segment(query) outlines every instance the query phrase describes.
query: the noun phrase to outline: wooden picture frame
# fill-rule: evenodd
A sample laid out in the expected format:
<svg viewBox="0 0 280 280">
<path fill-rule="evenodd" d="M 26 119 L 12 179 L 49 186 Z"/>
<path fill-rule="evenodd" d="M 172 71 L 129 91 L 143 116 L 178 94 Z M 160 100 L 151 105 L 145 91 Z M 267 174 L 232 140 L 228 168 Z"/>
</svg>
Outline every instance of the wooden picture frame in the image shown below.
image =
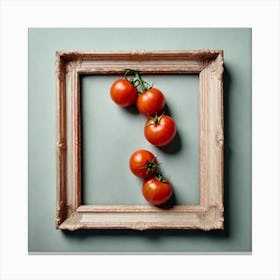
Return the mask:
<svg viewBox="0 0 280 280">
<path fill-rule="evenodd" d="M 94 229 L 133 229 L 137 230 L 156 229 L 199 229 L 204 230 L 223 229 L 224 222 L 223 195 L 223 148 L 224 144 L 223 121 L 223 50 L 198 50 L 196 51 L 154 51 L 110 52 L 93 52 L 57 51 L 56 56 L 57 86 L 57 192 L 56 219 L 56 228 L 63 230 Z M 200 205 L 176 205 L 168 209 L 162 209 L 154 206 L 144 205 L 111 205 L 107 206 L 95 205 L 81 205 L 81 143 L 80 75 L 87 74 L 110 74 L 123 75 L 125 67 L 135 69 L 144 74 L 199 74 L 199 114 L 200 142 L 199 146 L 200 168 L 199 176 L 200 200 Z"/>
</svg>

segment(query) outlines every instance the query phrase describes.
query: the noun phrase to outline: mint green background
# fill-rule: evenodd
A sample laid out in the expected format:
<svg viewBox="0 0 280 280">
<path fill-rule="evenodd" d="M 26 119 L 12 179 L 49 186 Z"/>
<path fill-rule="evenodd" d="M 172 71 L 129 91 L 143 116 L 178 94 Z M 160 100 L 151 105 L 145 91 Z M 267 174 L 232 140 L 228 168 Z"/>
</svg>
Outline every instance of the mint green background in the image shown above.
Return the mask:
<svg viewBox="0 0 280 280">
<path fill-rule="evenodd" d="M 133 29 L 55 29 L 31 28 L 29 32 L 29 79 L 29 136 L 28 217 L 28 252 L 179 252 L 250 252 L 252 243 L 251 220 L 251 29 Z M 179 50 L 202 49 L 223 49 L 225 58 L 224 89 L 225 139 L 225 230 L 208 232 L 196 231 L 157 230 L 141 232 L 126 230 L 91 230 L 72 232 L 64 232 L 55 230 L 56 172 L 55 144 L 56 138 L 55 50 L 94 50 L 99 51 L 138 50 Z M 159 76 L 152 76 L 148 78 L 156 82 L 156 86 L 164 90 L 170 112 L 176 121 L 180 132 L 180 148 L 172 154 L 162 150 L 153 150 L 159 154 L 165 174 L 173 181 L 176 192 L 176 204 L 198 201 L 198 192 L 196 186 L 198 179 L 198 148 L 196 140 L 198 136 L 197 102 L 197 77 L 191 76 L 185 79 L 179 76 L 167 76 L 165 80 Z M 97 94 L 111 83 L 113 77 L 84 77 L 82 82 L 83 106 L 83 181 L 84 203 L 108 204 L 117 203 L 132 204 L 136 203 L 145 204 L 138 187 L 141 183 L 126 170 L 120 172 L 116 167 L 105 179 L 104 168 L 109 165 L 103 160 L 100 171 L 95 167 L 91 173 L 91 166 L 96 165 L 95 156 L 101 159 L 102 153 L 110 152 L 104 149 L 95 150 L 100 137 L 94 137 L 94 131 L 100 136 L 104 133 L 97 124 L 96 119 L 101 112 L 101 106 L 95 106 Z M 123 133 L 130 122 L 133 133 L 132 138 L 106 139 L 104 146 L 122 141 L 124 149 L 121 160 L 122 164 L 127 163 L 127 154 L 137 149 L 141 142 L 144 148 L 155 149 L 147 144 L 139 130 L 139 126 L 143 124 L 144 119 L 131 110 L 124 110 L 115 106 L 112 102 L 105 102 L 104 93 L 100 104 L 104 105 L 104 121 L 107 126 L 111 125 L 109 113 L 119 117 L 115 120 L 125 120 L 116 131 Z M 117 150 L 109 166 L 115 166 L 121 151 Z M 179 101 L 182 91 L 186 92 L 186 99 Z M 117 128 L 113 127 L 107 129 L 107 134 Z M 174 99 L 172 89 L 177 91 Z M 188 187 L 183 183 L 186 179 L 188 183 Z M 193 106 L 188 107 L 191 101 Z M 109 196 L 106 187 L 110 192 Z"/>
<path fill-rule="evenodd" d="M 82 154 L 83 178 L 82 203 L 87 204 L 105 204 L 109 205 L 132 204 L 148 204 L 143 197 L 141 190 L 142 180 L 136 177 L 130 172 L 128 164 L 131 154 L 138 149 L 146 149 L 152 151 L 159 159 L 161 171 L 171 180 L 174 190 L 174 197 L 176 204 L 191 205 L 199 204 L 199 129 L 198 116 L 199 112 L 198 95 L 198 75 L 143 75 L 144 79 L 151 81 L 164 92 L 168 110 L 176 122 L 177 128 L 177 136 L 173 143 L 164 148 L 155 147 L 146 141 L 143 131 L 144 125 L 147 118 L 137 113 L 136 108 L 122 109 L 110 100 L 110 87 L 116 79 L 116 76 L 98 76 L 94 75 L 81 78 L 82 122 Z"/>
</svg>

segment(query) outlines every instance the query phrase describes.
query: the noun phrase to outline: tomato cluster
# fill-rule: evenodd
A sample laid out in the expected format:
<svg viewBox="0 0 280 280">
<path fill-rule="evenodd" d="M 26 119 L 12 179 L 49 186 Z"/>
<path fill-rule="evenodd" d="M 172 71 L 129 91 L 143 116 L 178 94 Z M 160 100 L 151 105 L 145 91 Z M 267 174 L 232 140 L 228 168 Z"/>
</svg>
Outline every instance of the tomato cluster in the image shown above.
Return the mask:
<svg viewBox="0 0 280 280">
<path fill-rule="evenodd" d="M 176 134 L 176 125 L 173 119 L 169 116 L 164 114 L 165 100 L 164 94 L 158 89 L 152 86 L 147 82 L 143 80 L 139 72 L 133 69 L 125 69 L 125 73 L 124 78 L 116 80 L 111 86 L 110 93 L 112 99 L 118 106 L 127 107 L 135 104 L 138 112 L 148 117 L 148 118 L 144 127 L 144 135 L 148 142 L 156 146 L 160 147 L 168 145 L 174 138 Z M 172 194 L 172 187 L 170 182 L 164 177 L 163 177 L 158 168 L 159 164 L 155 156 L 150 151 L 144 150 L 139 150 L 132 154 L 129 163 L 130 169 L 135 176 L 145 179 L 142 188 L 143 195 L 147 201 L 155 205 L 160 205 L 168 201 Z M 128 74 L 133 74 L 134 78 L 128 79 L 127 77 Z"/>
<path fill-rule="evenodd" d="M 169 200 L 172 195 L 172 186 L 170 182 L 169 182 L 167 178 L 163 177 L 159 170 L 159 164 L 156 158 L 150 151 L 144 150 L 138 150 L 132 154 L 129 161 L 129 165 L 130 169 L 135 176 L 145 179 L 142 188 L 142 193 L 145 199 L 149 202 L 154 205 L 160 205 L 165 203 Z"/>
<path fill-rule="evenodd" d="M 176 125 L 174 121 L 171 117 L 164 114 L 163 112 L 165 105 L 165 98 L 163 93 L 158 89 L 152 86 L 147 82 L 143 80 L 138 71 L 131 69 L 126 69 L 125 78 L 116 80 L 112 85 L 110 91 L 111 97 L 114 102 L 120 106 L 127 107 L 136 104 L 137 110 L 142 114 L 148 117 L 147 121 L 144 128 L 144 134 L 147 140 L 152 144 L 156 146 L 164 146 L 169 144 L 174 138 L 176 134 Z M 134 78 L 128 80 L 126 76 L 130 73 L 134 73 Z"/>
</svg>

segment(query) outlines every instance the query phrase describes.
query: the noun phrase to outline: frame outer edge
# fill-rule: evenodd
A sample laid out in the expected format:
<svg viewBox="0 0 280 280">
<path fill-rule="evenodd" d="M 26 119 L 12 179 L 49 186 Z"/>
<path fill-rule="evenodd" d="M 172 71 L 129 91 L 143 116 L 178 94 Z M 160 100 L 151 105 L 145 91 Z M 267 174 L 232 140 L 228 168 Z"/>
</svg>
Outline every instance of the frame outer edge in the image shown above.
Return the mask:
<svg viewBox="0 0 280 280">
<path fill-rule="evenodd" d="M 152 60 L 165 57 L 167 59 L 188 59 L 193 58 L 201 60 L 208 59 L 212 62 L 201 71 L 199 75 L 203 75 L 203 86 L 206 91 L 209 84 L 209 78 L 217 78 L 215 84 L 210 86 L 217 88 L 219 96 L 215 98 L 215 102 L 218 101 L 218 111 L 220 115 L 216 118 L 222 122 L 218 124 L 218 128 L 215 132 L 215 144 L 220 154 L 215 153 L 214 157 L 220 157 L 219 166 L 215 167 L 222 172 L 219 176 L 220 180 L 218 186 L 213 190 L 204 186 L 205 192 L 204 206 L 206 208 L 199 213 L 199 219 L 196 224 L 190 227 L 185 223 L 185 228 L 208 230 L 215 229 L 222 229 L 224 220 L 223 213 L 223 148 L 224 144 L 223 127 L 223 92 L 222 85 L 223 63 L 223 51 L 198 50 L 198 51 L 157 52 L 135 51 L 123 53 L 110 53 L 78 52 L 56 52 L 57 99 L 57 110 L 58 114 L 57 119 L 57 194 L 56 217 L 56 225 L 57 229 L 64 229 L 73 230 L 90 228 L 89 225 L 81 221 L 82 214 L 74 210 L 67 218 L 66 194 L 67 190 L 66 176 L 66 151 L 67 147 L 66 136 L 66 87 L 65 80 L 67 69 L 66 65 L 76 68 L 76 64 L 79 65 L 79 61 L 89 59 L 96 55 L 95 59 L 100 59 L 101 61 L 109 55 L 109 60 L 116 57 L 125 62 L 125 59 L 139 61 L 148 57 Z M 205 155 L 207 163 L 206 167 L 207 172 L 204 179 L 209 185 L 209 150 L 208 135 L 209 121 L 206 121 L 206 132 L 206 150 Z M 74 149 L 79 150 L 80 146 L 80 137 L 79 132 L 74 139 Z M 147 225 L 145 222 L 135 227 L 127 225 L 127 228 L 142 230 L 147 229 Z M 205 111 L 203 116 L 207 118 L 209 110 L 209 99 L 206 94 L 205 101 Z M 79 206 L 79 201 L 80 197 L 79 188 L 76 184 L 76 196 L 75 206 Z M 77 155 L 74 166 L 80 161 L 80 154 L 73 152 Z M 79 173 L 74 177 L 79 183 Z M 117 228 L 113 224 L 105 228 Z M 74 104 L 74 106 L 79 106 L 79 99 Z M 77 117 L 80 110 L 76 107 Z M 102 228 L 95 224 L 94 228 Z M 173 228 L 166 226 L 163 228 Z M 76 94 L 79 94 L 77 88 Z M 151 224 L 149 229 L 153 228 Z M 126 228 L 125 225 L 120 228 Z M 212 139 L 214 134 L 211 134 Z M 200 184 L 200 191 L 202 190 Z"/>
<path fill-rule="evenodd" d="M 66 111 L 65 88 L 65 64 L 58 51 L 56 54 L 56 95 L 57 117 L 57 138 L 56 147 L 57 163 L 56 161 L 57 169 L 57 189 L 56 212 L 56 229 L 62 223 L 66 216 Z"/>
</svg>

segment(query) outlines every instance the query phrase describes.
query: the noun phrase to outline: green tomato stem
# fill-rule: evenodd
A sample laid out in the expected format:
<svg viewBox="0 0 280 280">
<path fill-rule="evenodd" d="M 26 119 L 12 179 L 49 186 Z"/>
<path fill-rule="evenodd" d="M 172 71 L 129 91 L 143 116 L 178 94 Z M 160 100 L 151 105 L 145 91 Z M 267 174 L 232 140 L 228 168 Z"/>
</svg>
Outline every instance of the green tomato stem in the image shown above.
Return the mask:
<svg viewBox="0 0 280 280">
<path fill-rule="evenodd" d="M 163 183 L 167 183 L 169 181 L 161 174 L 163 173 L 157 172 L 155 173 L 155 177 L 159 182 Z"/>
<path fill-rule="evenodd" d="M 125 78 L 127 79 L 126 77 L 128 74 L 130 72 L 134 74 L 134 78 L 129 82 L 131 82 L 135 85 L 137 86 L 140 85 L 141 89 L 141 90 L 140 94 L 145 92 L 152 87 L 151 86 L 148 82 L 147 82 L 143 80 L 141 76 L 139 71 L 133 69 L 127 68 L 123 70 L 127 71 L 125 73 Z M 146 86 L 147 84 L 148 86 L 148 87 Z"/>
</svg>

